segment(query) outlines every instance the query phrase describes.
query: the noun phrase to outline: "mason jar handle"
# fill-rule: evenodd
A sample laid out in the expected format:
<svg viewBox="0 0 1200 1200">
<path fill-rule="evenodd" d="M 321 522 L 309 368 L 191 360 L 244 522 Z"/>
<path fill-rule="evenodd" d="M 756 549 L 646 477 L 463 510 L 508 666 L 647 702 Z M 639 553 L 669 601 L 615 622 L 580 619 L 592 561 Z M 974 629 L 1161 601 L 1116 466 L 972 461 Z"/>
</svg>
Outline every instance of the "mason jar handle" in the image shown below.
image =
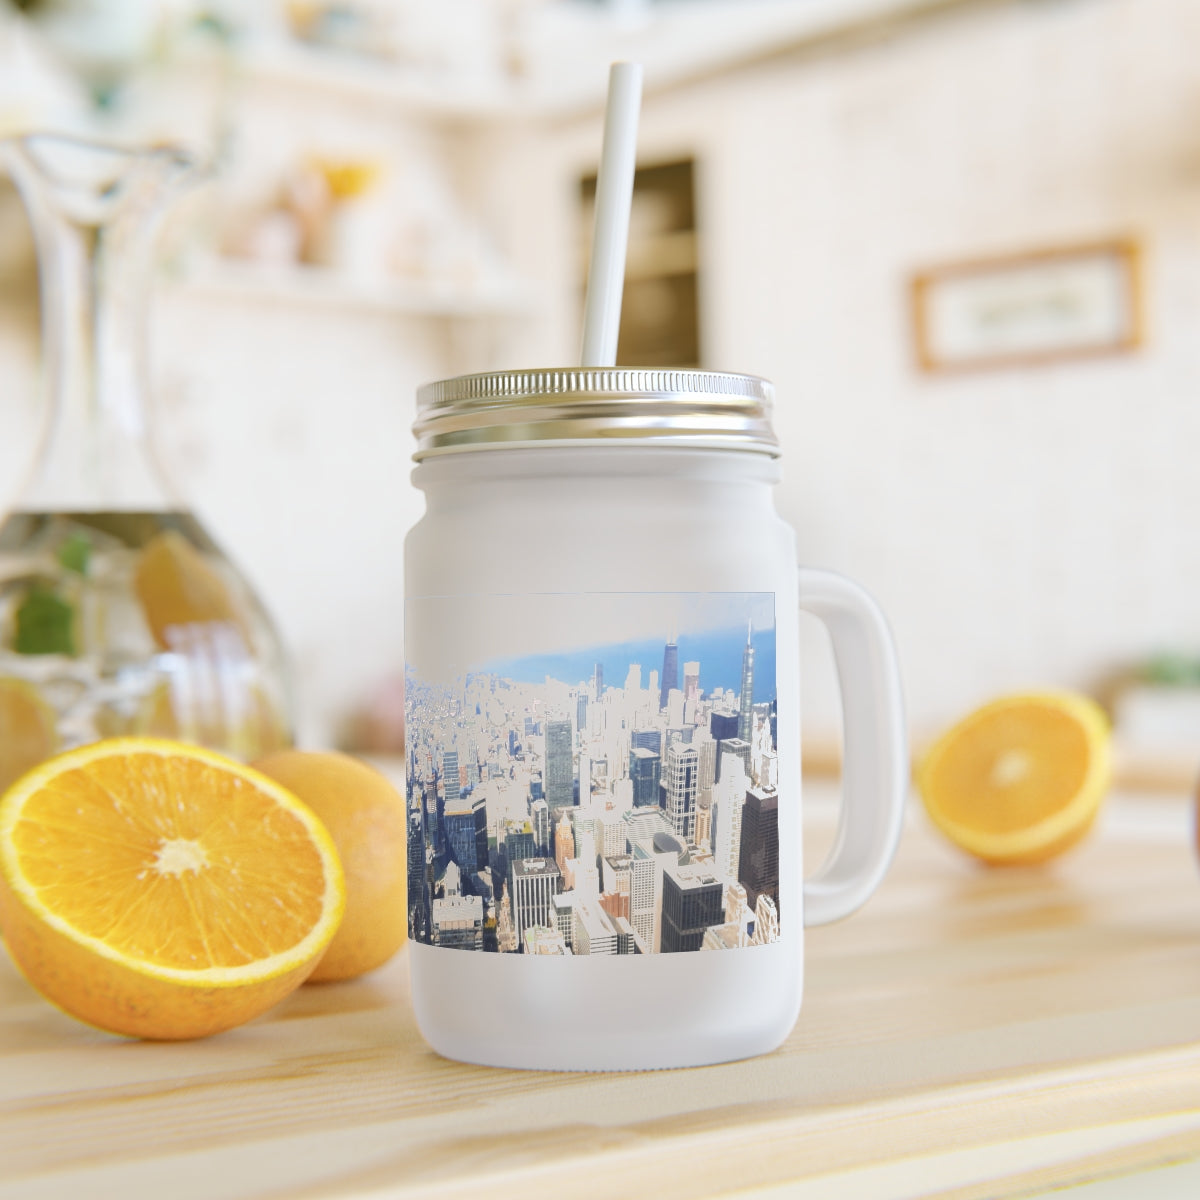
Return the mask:
<svg viewBox="0 0 1200 1200">
<path fill-rule="evenodd" d="M 818 617 L 830 632 L 842 698 L 844 741 L 843 802 L 835 844 L 821 870 L 804 885 L 804 925 L 821 925 L 844 918 L 860 907 L 881 883 L 894 855 L 900 836 L 908 788 L 909 764 L 903 701 L 897 657 L 890 630 L 879 606 L 861 586 L 840 574 L 801 566 L 799 570 L 799 608 Z"/>
</svg>

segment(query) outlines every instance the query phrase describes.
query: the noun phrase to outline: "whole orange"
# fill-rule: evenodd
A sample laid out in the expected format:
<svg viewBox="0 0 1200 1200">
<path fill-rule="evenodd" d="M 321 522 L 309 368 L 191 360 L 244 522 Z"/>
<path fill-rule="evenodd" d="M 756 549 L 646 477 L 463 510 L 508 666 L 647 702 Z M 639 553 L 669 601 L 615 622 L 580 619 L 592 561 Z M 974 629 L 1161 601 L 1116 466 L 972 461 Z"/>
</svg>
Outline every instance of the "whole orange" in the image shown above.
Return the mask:
<svg viewBox="0 0 1200 1200">
<path fill-rule="evenodd" d="M 383 965 L 403 944 L 407 935 L 407 904 L 406 807 L 404 799 L 383 774 L 360 761 L 341 753 L 283 750 L 256 761 L 255 768 L 285 787 L 310 807 L 330 833 L 342 862 L 346 888 L 346 907 L 341 926 L 308 981 L 333 981 L 354 978 Z"/>
</svg>

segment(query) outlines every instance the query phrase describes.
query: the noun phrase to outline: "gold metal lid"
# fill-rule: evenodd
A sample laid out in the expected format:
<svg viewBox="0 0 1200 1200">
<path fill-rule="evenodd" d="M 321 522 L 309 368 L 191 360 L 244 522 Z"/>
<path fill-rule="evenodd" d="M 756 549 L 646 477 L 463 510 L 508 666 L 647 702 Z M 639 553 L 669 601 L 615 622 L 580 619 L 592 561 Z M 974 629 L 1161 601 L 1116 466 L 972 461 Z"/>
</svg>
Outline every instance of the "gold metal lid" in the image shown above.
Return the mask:
<svg viewBox="0 0 1200 1200">
<path fill-rule="evenodd" d="M 616 367 L 504 371 L 466 375 L 427 384 L 418 389 L 415 460 L 472 450 L 527 447 L 554 444 L 628 443 L 744 451 L 777 457 L 781 451 L 771 423 L 774 389 L 769 381 L 752 375 L 685 369 L 641 369 Z"/>
</svg>

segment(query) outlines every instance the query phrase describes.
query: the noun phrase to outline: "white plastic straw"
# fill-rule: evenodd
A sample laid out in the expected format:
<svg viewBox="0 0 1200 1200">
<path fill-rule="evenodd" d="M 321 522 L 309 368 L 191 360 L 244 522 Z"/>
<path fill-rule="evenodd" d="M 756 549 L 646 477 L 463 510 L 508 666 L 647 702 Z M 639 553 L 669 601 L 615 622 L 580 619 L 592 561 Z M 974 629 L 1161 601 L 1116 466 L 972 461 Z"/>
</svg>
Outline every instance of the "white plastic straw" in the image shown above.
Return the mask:
<svg viewBox="0 0 1200 1200">
<path fill-rule="evenodd" d="M 600 164 L 597 182 L 592 250 L 585 308 L 581 362 L 583 366 L 614 366 L 616 358 L 636 154 L 637 131 L 642 89 L 642 64 L 619 62 L 611 66 Z"/>
</svg>

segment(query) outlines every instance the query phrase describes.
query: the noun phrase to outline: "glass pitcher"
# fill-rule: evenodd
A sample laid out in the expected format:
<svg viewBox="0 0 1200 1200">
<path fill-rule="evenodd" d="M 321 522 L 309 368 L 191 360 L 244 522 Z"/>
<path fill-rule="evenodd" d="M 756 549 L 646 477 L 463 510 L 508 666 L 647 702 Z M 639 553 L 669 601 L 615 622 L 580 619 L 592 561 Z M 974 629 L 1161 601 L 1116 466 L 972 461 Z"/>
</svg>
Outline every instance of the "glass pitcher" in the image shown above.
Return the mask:
<svg viewBox="0 0 1200 1200">
<path fill-rule="evenodd" d="M 38 252 L 48 416 L 37 460 L 14 508 L 0 526 L 0 790 L 55 751 L 114 735 L 156 736 L 198 743 L 246 760 L 291 743 L 290 706 L 282 645 L 262 605 L 172 487 L 152 450 L 146 403 L 145 313 L 156 237 L 167 206 L 199 173 L 193 160 L 176 149 L 124 150 L 58 135 L 32 135 L 0 143 L 0 150 L 30 215 Z"/>
</svg>

